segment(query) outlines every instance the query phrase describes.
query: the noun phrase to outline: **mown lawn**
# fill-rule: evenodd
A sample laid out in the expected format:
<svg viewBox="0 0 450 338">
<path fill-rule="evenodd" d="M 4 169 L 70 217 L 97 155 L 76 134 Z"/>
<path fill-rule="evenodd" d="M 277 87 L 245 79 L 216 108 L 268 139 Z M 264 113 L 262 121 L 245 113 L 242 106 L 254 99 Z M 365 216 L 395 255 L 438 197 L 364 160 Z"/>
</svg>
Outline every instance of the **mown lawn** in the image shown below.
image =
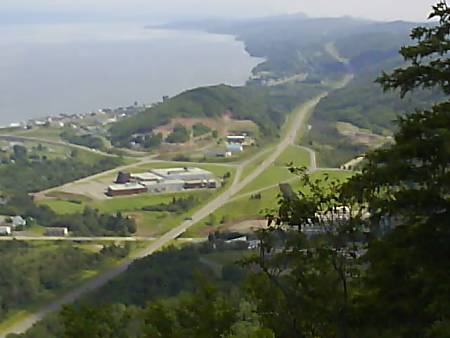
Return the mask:
<svg viewBox="0 0 450 338">
<path fill-rule="evenodd" d="M 277 207 L 278 196 L 280 192 L 277 187 L 265 191 L 261 193 L 261 199 L 252 199 L 248 196 L 243 196 L 228 203 L 221 208 L 217 210 L 212 214 L 199 222 L 186 232 L 185 237 L 203 237 L 208 233 L 217 229 L 225 223 L 236 223 L 241 221 L 260 218 L 265 216 L 265 209 L 273 209 Z M 207 224 L 212 222 L 212 225 Z"/>
<path fill-rule="evenodd" d="M 55 140 L 59 141 L 61 140 L 60 135 L 63 130 L 63 128 L 50 127 L 36 127 L 30 130 L 26 130 L 20 129 L 16 131 L 11 133 L 12 134 L 29 137 L 39 138 L 51 140 Z"/>
<path fill-rule="evenodd" d="M 44 200 L 46 201 L 37 202 L 41 205 L 45 205 L 49 207 L 55 212 L 62 215 L 67 214 L 72 214 L 80 212 L 82 212 L 85 206 L 81 203 L 77 203 L 64 200 Z"/>
<path fill-rule="evenodd" d="M 288 166 L 291 165 L 296 167 L 309 166 L 309 155 L 307 151 L 295 146 L 291 146 L 275 161 L 276 162 L 257 178 L 246 186 L 239 194 L 243 194 L 247 193 L 275 185 L 279 183 L 294 179 L 296 177 L 289 170 Z M 249 164 L 247 169 L 249 173 L 257 168 L 258 165 L 262 162 L 264 158 L 260 158 L 257 162 Z"/>
</svg>

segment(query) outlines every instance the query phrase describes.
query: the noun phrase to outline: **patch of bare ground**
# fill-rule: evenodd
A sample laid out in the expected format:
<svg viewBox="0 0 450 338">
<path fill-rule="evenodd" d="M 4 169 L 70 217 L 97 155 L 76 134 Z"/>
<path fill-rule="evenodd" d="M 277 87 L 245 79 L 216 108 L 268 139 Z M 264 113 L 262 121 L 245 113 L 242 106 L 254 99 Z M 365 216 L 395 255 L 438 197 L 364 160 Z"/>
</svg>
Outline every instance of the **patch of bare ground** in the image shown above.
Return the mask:
<svg viewBox="0 0 450 338">
<path fill-rule="evenodd" d="M 355 144 L 362 144 L 367 146 L 371 148 L 376 148 L 381 146 L 389 142 L 391 138 L 374 133 L 369 130 L 359 128 L 349 123 L 341 122 L 337 122 L 337 129 L 340 134 L 350 139 L 351 142 Z"/>
<path fill-rule="evenodd" d="M 187 128 L 192 128 L 196 124 L 202 124 L 208 127 L 212 130 L 217 130 L 220 136 L 224 136 L 231 132 L 236 131 L 245 131 L 254 133 L 258 131 L 258 127 L 253 121 L 249 120 L 239 120 L 233 119 L 231 113 L 225 112 L 222 117 L 218 118 L 174 118 L 167 124 L 159 127 L 154 130 L 155 133 L 162 133 L 164 137 L 168 135 L 172 132 L 174 127 L 179 124 L 184 126 Z"/>
<path fill-rule="evenodd" d="M 263 218 L 258 219 L 242 220 L 231 222 L 226 223 L 219 226 L 203 227 L 199 234 L 200 237 L 207 237 L 211 233 L 218 231 L 223 232 L 230 231 L 244 233 L 252 233 L 258 230 L 267 228 L 267 220 Z"/>
</svg>

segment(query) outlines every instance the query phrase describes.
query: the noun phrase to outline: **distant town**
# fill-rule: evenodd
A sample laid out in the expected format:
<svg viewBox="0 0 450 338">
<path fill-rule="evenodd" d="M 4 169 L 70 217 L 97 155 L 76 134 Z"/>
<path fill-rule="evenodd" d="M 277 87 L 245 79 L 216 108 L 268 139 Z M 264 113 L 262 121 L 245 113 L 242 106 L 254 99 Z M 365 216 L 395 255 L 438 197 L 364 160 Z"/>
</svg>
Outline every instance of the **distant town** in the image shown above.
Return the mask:
<svg viewBox="0 0 450 338">
<path fill-rule="evenodd" d="M 119 120 L 136 114 L 152 106 L 153 105 L 139 105 L 136 101 L 134 104 L 126 107 L 108 108 L 103 108 L 92 112 L 68 114 L 64 113 L 57 115 L 38 118 L 34 118 L 19 122 L 13 122 L 7 125 L 0 125 L 0 129 L 11 129 L 16 128 L 31 129 L 37 127 L 58 127 L 56 128 L 70 127 L 77 129 L 84 130 L 88 132 L 98 131 L 98 128 L 119 121 Z"/>
</svg>

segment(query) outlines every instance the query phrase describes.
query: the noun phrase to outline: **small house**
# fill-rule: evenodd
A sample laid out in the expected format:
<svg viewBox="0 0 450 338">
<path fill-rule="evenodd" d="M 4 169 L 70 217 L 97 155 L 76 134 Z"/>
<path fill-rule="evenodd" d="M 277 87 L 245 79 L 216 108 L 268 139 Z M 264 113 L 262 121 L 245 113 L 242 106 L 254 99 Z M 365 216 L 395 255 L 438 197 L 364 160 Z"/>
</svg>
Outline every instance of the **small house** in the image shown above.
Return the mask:
<svg viewBox="0 0 450 338">
<path fill-rule="evenodd" d="M 26 226 L 27 222 L 26 221 L 23 217 L 19 216 L 16 216 L 12 218 L 12 223 L 13 227 L 15 227 Z"/>
<path fill-rule="evenodd" d="M 239 144 L 243 144 L 246 140 L 246 135 L 231 135 L 227 136 L 227 141 L 228 143 Z"/>
<path fill-rule="evenodd" d="M 12 234 L 12 231 L 10 226 L 0 226 L 0 236 L 7 236 Z"/>
<path fill-rule="evenodd" d="M 44 236 L 53 237 L 66 237 L 69 233 L 69 231 L 67 227 L 52 227 L 50 228 L 46 228 L 44 232 Z"/>
</svg>

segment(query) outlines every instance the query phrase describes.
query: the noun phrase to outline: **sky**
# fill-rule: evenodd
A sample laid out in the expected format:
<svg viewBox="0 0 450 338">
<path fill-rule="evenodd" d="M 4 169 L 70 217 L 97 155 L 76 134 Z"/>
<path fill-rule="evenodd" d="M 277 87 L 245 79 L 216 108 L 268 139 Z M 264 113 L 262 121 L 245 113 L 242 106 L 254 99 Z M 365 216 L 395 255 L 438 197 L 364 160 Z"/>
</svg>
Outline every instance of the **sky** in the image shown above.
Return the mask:
<svg viewBox="0 0 450 338">
<path fill-rule="evenodd" d="M 25 21 L 30 20 L 52 21 L 57 19 L 61 21 L 102 19 L 107 20 L 143 20 L 154 21 L 185 20 L 216 17 L 226 18 L 257 17 L 300 12 L 313 16 L 340 16 L 345 15 L 386 21 L 395 20 L 425 21 L 431 7 L 438 0 L 0 0 L 0 19 L 8 21 L 21 20 Z"/>
</svg>

